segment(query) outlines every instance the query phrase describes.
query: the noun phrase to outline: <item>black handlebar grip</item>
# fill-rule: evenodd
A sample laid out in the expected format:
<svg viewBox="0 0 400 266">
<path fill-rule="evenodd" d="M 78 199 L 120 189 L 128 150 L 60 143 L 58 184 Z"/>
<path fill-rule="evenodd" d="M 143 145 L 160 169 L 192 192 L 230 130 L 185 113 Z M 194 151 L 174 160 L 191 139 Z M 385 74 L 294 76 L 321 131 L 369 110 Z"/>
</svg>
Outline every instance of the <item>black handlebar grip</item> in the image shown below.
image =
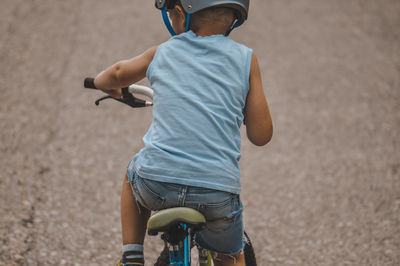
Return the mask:
<svg viewBox="0 0 400 266">
<path fill-rule="evenodd" d="M 84 87 L 86 88 L 93 89 L 97 89 L 94 83 L 94 78 L 91 78 L 87 77 L 86 79 L 85 77 L 84 83 Z"/>
</svg>

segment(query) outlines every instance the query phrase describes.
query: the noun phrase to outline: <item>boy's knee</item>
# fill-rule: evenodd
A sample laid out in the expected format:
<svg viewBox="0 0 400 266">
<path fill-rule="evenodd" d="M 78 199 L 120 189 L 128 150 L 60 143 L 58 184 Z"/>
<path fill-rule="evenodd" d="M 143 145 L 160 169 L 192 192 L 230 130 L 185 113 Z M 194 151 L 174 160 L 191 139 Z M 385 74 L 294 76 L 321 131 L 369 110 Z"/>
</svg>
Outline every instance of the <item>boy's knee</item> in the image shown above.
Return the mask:
<svg viewBox="0 0 400 266">
<path fill-rule="evenodd" d="M 238 253 L 233 255 L 223 254 L 218 252 L 214 258 L 214 264 L 217 266 L 228 266 L 235 265 L 233 266 L 245 265 L 244 254 L 243 250 Z"/>
</svg>

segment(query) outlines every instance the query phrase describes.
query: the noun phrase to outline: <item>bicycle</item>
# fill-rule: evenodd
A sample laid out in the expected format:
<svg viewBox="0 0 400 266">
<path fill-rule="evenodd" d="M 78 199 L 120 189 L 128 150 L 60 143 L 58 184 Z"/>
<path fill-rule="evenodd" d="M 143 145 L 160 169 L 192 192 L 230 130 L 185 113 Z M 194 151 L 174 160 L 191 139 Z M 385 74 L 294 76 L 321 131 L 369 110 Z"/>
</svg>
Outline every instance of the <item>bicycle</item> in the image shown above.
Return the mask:
<svg viewBox="0 0 400 266">
<path fill-rule="evenodd" d="M 196 246 L 198 250 L 199 266 L 213 266 L 213 253 L 198 246 L 193 240 L 194 234 L 204 228 L 206 224 L 206 218 L 198 211 L 190 208 L 182 207 L 175 207 L 158 211 L 149 218 L 147 225 L 148 235 L 155 236 L 161 233 L 161 238 L 165 244 L 164 249 L 154 265 L 159 266 L 177 265 L 178 266 L 191 266 L 191 247 Z M 153 101 L 153 90 L 149 87 L 133 84 L 128 87 L 122 88 L 122 96 L 119 100 L 109 96 L 105 96 L 96 100 L 94 104 L 99 105 L 101 101 L 108 99 L 112 99 L 128 105 L 133 108 L 147 107 L 153 105 L 152 101 L 144 100 L 136 97 L 134 94 L 144 95 Z M 247 266 L 257 266 L 253 247 L 249 238 L 246 232 L 244 234 L 246 243 L 244 249 L 245 261 Z M 96 89 L 93 78 L 85 78 L 83 87 L 91 89 Z"/>
</svg>

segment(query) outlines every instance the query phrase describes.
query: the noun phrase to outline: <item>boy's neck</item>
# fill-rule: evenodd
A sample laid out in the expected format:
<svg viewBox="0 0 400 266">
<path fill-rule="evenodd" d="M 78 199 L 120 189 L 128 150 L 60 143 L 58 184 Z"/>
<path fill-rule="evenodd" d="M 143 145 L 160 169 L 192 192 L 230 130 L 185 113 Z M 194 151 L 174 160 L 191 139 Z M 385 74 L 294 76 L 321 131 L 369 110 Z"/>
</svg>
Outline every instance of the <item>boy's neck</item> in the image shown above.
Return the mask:
<svg viewBox="0 0 400 266">
<path fill-rule="evenodd" d="M 195 33 L 197 36 L 201 36 L 203 37 L 215 35 L 225 35 L 227 31 L 226 27 L 225 26 L 221 26 L 217 23 L 213 25 L 205 25 L 198 29 Z"/>
</svg>

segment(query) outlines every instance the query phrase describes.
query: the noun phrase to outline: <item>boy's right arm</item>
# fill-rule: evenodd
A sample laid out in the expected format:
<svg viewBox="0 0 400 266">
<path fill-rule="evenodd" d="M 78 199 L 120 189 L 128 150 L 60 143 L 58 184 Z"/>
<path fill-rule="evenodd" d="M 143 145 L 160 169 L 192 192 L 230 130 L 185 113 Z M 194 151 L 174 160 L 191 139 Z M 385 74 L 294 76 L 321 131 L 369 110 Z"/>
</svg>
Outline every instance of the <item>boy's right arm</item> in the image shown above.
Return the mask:
<svg viewBox="0 0 400 266">
<path fill-rule="evenodd" d="M 146 72 L 148 67 L 153 59 L 155 53 L 157 49 L 157 45 L 145 51 L 145 52 L 140 55 L 128 60 L 123 60 L 118 62 L 111 66 L 101 73 L 96 77 L 94 82 L 96 87 L 97 88 L 109 94 L 115 98 L 120 98 L 122 94 L 121 92 L 121 88 L 126 87 L 132 84 L 137 82 L 146 77 Z"/>
<path fill-rule="evenodd" d="M 246 128 L 247 135 L 249 140 L 254 144 L 258 146 L 262 146 L 266 144 L 271 140 L 273 133 L 273 127 L 268 105 L 265 97 L 262 83 L 261 74 L 259 67 L 258 60 L 253 52 L 249 80 L 250 84 L 249 91 L 247 96 L 246 105 L 244 109 L 244 113 Z"/>
</svg>

